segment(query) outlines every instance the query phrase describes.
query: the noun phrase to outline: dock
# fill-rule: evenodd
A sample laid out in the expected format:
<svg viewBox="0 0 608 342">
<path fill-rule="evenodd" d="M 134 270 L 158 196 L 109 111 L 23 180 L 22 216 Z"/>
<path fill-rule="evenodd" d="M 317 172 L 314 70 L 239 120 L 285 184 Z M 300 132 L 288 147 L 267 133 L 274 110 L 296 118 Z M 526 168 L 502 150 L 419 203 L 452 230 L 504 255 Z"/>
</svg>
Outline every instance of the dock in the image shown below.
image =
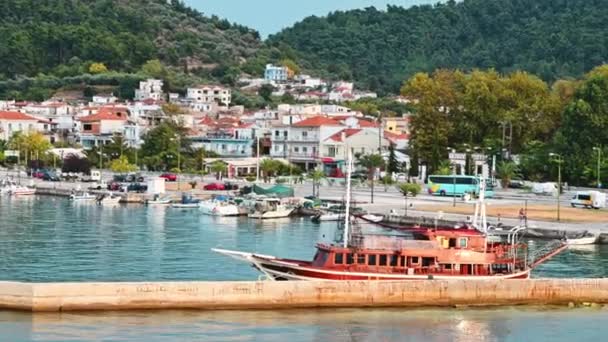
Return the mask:
<svg viewBox="0 0 608 342">
<path fill-rule="evenodd" d="M 124 310 L 172 310 L 176 309 L 225 310 L 316 308 L 409 307 L 511 306 L 516 305 L 574 305 L 597 306 L 608 304 L 608 279 L 542 279 L 520 280 L 437 280 L 430 279 L 410 281 L 358 281 L 310 282 L 304 281 L 282 282 L 263 281 L 249 282 L 161 282 L 127 283 L 42 283 L 0 282 L 0 309 L 40 312 Z"/>
</svg>

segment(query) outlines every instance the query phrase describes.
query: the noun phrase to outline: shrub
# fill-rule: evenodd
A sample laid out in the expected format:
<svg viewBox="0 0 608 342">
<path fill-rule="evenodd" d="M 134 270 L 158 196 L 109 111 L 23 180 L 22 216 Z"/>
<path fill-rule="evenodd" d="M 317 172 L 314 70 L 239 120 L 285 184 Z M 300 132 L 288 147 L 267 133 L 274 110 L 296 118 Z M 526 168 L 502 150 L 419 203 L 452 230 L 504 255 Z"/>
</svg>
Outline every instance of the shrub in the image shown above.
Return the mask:
<svg viewBox="0 0 608 342">
<path fill-rule="evenodd" d="M 405 196 L 407 195 L 408 196 L 415 197 L 419 194 L 421 193 L 422 189 L 421 185 L 413 183 L 403 183 L 399 185 L 399 189 L 401 193 Z"/>
</svg>

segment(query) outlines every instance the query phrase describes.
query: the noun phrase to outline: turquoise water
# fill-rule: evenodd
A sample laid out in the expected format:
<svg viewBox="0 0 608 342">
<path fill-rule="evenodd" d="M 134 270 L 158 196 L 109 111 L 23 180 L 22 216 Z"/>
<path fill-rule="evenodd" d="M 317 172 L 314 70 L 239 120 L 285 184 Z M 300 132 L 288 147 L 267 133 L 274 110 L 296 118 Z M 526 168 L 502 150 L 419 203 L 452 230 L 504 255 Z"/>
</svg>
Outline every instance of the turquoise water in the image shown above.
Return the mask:
<svg viewBox="0 0 608 342">
<path fill-rule="evenodd" d="M 362 342 L 391 341 L 413 341 L 436 342 L 451 341 L 470 342 L 511 341 L 515 342 L 536 341 L 564 342 L 605 341 L 607 332 L 608 309 L 590 309 L 507 308 L 498 310 L 471 310 L 467 309 L 425 310 L 386 309 L 382 310 L 330 310 L 262 311 L 231 312 L 223 311 L 206 312 L 194 311 L 130 312 L 28 314 L 0 312 L 0 335 L 3 341 L 207 341 L 267 341 L 271 342 L 328 341 L 358 341 Z"/>
<path fill-rule="evenodd" d="M 100 207 L 93 204 L 75 204 L 61 198 L 49 197 L 11 199 L 6 197 L 0 199 L 0 279 L 41 282 L 54 281 L 134 281 L 171 280 L 255 280 L 260 275 L 249 266 L 209 251 L 214 247 L 257 252 L 293 258 L 311 259 L 314 254 L 315 241 L 333 239 L 335 222 L 318 225 L 302 218 L 267 221 L 253 221 L 246 218 L 214 218 L 192 211 L 161 207 L 130 206 Z M 592 246 L 590 248 L 571 250 L 560 255 L 535 271 L 533 276 L 554 277 L 603 277 L 608 275 L 608 247 Z"/>
<path fill-rule="evenodd" d="M 109 208 L 86 204 L 74 204 L 60 198 L 48 197 L 12 199 L 0 196 L 0 279 L 30 281 L 128 281 L 161 280 L 255 280 L 259 274 L 250 267 L 211 252 L 212 247 L 254 251 L 294 258 L 312 258 L 314 242 L 332 238 L 335 224 L 316 225 L 305 219 L 290 219 L 260 222 L 239 218 L 214 218 L 202 215 L 197 212 L 158 207 L 128 206 Z M 506 308 L 493 310 L 404 310 L 326 310 L 215 312 L 188 311 L 73 313 L 31 314 L 0 311 L 0 341 L 286 341 L 573 341 L 602 341 L 608 333 L 608 309 L 590 309 Z M 534 277 L 603 277 L 608 275 L 608 249 L 605 245 L 567 251 L 533 272 Z"/>
</svg>

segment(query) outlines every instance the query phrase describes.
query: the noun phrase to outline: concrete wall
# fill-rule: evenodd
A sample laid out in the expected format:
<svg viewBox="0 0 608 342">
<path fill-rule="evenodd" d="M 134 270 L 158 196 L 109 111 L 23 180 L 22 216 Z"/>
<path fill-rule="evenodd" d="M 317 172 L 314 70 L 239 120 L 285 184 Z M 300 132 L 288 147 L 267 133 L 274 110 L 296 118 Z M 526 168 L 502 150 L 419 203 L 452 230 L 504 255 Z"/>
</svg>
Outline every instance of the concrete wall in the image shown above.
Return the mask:
<svg viewBox="0 0 608 342">
<path fill-rule="evenodd" d="M 276 309 L 312 307 L 433 306 L 472 305 L 478 306 L 531 304 L 536 305 L 592 302 L 597 303 L 608 303 L 608 279 L 546 279 L 539 280 L 479 281 L 475 280 L 461 281 L 440 281 L 434 280 L 393 282 L 389 281 L 323 282 L 174 282 L 150 283 L 35 283 L 0 282 L 0 308 L 20 310 L 43 311 L 100 310 L 156 309 Z"/>
</svg>

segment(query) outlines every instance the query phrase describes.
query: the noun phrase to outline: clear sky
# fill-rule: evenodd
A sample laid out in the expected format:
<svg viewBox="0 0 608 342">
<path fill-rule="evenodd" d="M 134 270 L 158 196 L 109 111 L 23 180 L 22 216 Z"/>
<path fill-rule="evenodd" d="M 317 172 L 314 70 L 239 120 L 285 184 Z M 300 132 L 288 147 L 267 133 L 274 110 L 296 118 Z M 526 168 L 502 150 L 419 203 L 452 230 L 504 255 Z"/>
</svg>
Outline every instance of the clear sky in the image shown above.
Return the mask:
<svg viewBox="0 0 608 342">
<path fill-rule="evenodd" d="M 185 0 L 186 3 L 207 15 L 215 15 L 258 30 L 263 37 L 278 32 L 283 28 L 288 27 L 306 17 L 312 15 L 323 16 L 334 10 L 344 10 L 374 6 L 380 9 L 385 9 L 387 4 L 399 5 L 407 7 L 417 4 L 434 4 L 440 0 Z"/>
</svg>

